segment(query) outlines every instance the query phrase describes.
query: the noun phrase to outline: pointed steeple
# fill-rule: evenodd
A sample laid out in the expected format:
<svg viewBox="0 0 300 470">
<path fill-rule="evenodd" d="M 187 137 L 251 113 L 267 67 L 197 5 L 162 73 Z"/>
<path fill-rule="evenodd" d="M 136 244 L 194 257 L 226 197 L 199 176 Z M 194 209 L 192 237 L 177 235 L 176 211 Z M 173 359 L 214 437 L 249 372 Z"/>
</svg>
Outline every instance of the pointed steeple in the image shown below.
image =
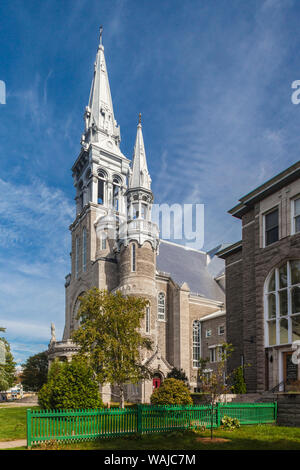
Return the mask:
<svg viewBox="0 0 300 470">
<path fill-rule="evenodd" d="M 129 184 L 129 188 L 143 188 L 151 191 L 151 180 L 150 175 L 148 171 L 147 165 L 145 148 L 144 143 L 142 131 L 141 116 L 141 112 L 139 115 L 139 120 L 137 128 L 137 132 L 134 150 L 132 168 L 132 172 L 130 178 Z"/>
<path fill-rule="evenodd" d="M 103 29 L 101 26 L 100 31 L 100 39 L 94 67 L 94 74 L 91 87 L 88 106 L 86 108 L 84 116 L 85 122 L 85 132 L 82 140 L 84 143 L 97 142 L 102 138 L 98 134 L 112 138 L 119 147 L 120 141 L 120 130 L 115 119 L 114 114 L 107 69 L 104 52 L 104 47 L 102 43 L 102 33 Z"/>
</svg>

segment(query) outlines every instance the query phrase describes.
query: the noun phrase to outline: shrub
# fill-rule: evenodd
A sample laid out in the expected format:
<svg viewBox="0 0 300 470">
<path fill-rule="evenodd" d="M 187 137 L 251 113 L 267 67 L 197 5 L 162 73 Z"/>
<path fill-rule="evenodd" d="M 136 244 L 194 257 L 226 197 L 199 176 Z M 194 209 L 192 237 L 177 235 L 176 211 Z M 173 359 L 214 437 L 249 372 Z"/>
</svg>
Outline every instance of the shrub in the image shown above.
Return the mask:
<svg viewBox="0 0 300 470">
<path fill-rule="evenodd" d="M 178 369 L 174 367 L 167 375 L 167 378 L 172 378 L 183 381 L 183 382 L 187 384 L 188 383 L 188 379 L 183 369 Z"/>
<path fill-rule="evenodd" d="M 162 405 L 192 405 L 193 403 L 189 390 L 182 380 L 178 380 L 173 378 L 166 378 L 162 385 L 154 391 L 150 398 L 151 404 Z"/>
<path fill-rule="evenodd" d="M 38 394 L 38 398 L 40 406 L 45 409 L 82 409 L 103 407 L 99 392 L 99 387 L 94 378 L 92 369 L 83 361 L 74 358 L 69 364 L 68 362 L 60 363 L 54 362 L 50 369 L 48 381 L 41 389 Z"/>
<path fill-rule="evenodd" d="M 246 384 L 244 378 L 244 370 L 243 366 L 239 366 L 239 367 L 235 369 L 234 374 L 234 384 L 232 388 L 233 393 L 238 394 L 245 394 L 247 390 L 246 389 Z"/>
<path fill-rule="evenodd" d="M 225 428 L 232 430 L 240 427 L 240 423 L 238 419 L 239 418 L 233 418 L 228 416 L 224 416 L 221 421 L 222 426 Z"/>
</svg>

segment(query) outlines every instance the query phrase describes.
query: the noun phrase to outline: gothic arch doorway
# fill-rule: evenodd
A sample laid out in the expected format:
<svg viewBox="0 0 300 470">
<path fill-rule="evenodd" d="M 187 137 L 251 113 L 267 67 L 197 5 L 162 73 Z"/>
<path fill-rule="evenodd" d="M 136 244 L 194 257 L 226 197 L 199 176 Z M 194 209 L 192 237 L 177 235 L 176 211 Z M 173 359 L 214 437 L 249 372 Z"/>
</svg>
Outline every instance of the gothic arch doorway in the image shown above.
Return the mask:
<svg viewBox="0 0 300 470">
<path fill-rule="evenodd" d="M 153 386 L 153 390 L 157 389 L 158 388 L 159 388 L 163 381 L 163 378 L 161 373 L 157 372 L 153 375 L 153 380 L 152 384 Z"/>
</svg>

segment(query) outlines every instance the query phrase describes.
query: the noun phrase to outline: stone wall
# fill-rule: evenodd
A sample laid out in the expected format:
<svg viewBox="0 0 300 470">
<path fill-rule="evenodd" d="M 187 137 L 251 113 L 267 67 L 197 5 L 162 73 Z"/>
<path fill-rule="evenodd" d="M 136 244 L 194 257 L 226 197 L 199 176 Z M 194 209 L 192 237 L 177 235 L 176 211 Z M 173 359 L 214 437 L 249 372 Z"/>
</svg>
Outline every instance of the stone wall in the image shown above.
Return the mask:
<svg viewBox="0 0 300 470">
<path fill-rule="evenodd" d="M 300 427 L 300 394 L 296 393 L 290 394 L 285 393 L 283 394 L 278 394 L 277 399 L 278 406 L 277 411 L 277 423 L 279 426 Z"/>
</svg>

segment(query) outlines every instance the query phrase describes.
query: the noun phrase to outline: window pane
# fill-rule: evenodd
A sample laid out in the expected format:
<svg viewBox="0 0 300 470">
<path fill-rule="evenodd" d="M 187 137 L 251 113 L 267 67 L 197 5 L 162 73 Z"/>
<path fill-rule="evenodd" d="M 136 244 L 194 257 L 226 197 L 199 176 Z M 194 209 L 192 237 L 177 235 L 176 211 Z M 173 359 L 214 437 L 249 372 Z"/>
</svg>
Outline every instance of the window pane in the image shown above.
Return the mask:
<svg viewBox="0 0 300 470">
<path fill-rule="evenodd" d="M 296 315 L 298 316 L 292 317 L 292 341 L 300 340 L 300 315 Z"/>
<path fill-rule="evenodd" d="M 103 180 L 98 180 L 98 204 L 103 204 L 104 200 L 104 184 Z"/>
<path fill-rule="evenodd" d="M 265 216 L 265 222 L 266 230 L 268 230 L 274 228 L 278 226 L 278 211 L 276 208 L 276 210 L 270 213 Z"/>
<path fill-rule="evenodd" d="M 285 264 L 279 268 L 279 284 L 280 288 L 288 287 L 287 286 L 287 265 Z"/>
<path fill-rule="evenodd" d="M 269 322 L 268 323 L 268 327 L 269 341 L 269 345 L 275 345 L 276 343 L 276 323 L 275 321 L 271 321 Z"/>
<path fill-rule="evenodd" d="M 300 313 L 300 287 L 294 287 L 292 290 L 292 313 Z"/>
<path fill-rule="evenodd" d="M 299 198 L 295 200 L 294 203 L 294 214 L 295 216 L 300 215 L 300 198 Z"/>
<path fill-rule="evenodd" d="M 296 284 L 300 283 L 300 262 L 299 260 L 295 260 L 290 262 L 291 270 L 291 282 L 292 284 Z"/>
<path fill-rule="evenodd" d="M 280 322 L 280 344 L 284 344 L 288 343 L 288 320 L 286 319 L 281 319 Z"/>
<path fill-rule="evenodd" d="M 296 217 L 295 218 L 295 232 L 300 232 L 300 215 Z"/>
<path fill-rule="evenodd" d="M 276 299 L 275 294 L 272 294 L 268 295 L 268 317 L 269 319 L 277 317 L 276 316 Z"/>
<path fill-rule="evenodd" d="M 266 245 L 269 245 L 277 241 L 278 241 L 279 237 L 278 227 L 276 227 L 267 231 L 266 232 Z"/>
<path fill-rule="evenodd" d="M 275 271 L 274 271 L 269 281 L 268 286 L 268 292 L 275 291 Z"/>
<path fill-rule="evenodd" d="M 287 290 L 284 290 L 279 292 L 279 300 L 280 316 L 286 316 L 288 313 L 287 294 Z"/>
</svg>

